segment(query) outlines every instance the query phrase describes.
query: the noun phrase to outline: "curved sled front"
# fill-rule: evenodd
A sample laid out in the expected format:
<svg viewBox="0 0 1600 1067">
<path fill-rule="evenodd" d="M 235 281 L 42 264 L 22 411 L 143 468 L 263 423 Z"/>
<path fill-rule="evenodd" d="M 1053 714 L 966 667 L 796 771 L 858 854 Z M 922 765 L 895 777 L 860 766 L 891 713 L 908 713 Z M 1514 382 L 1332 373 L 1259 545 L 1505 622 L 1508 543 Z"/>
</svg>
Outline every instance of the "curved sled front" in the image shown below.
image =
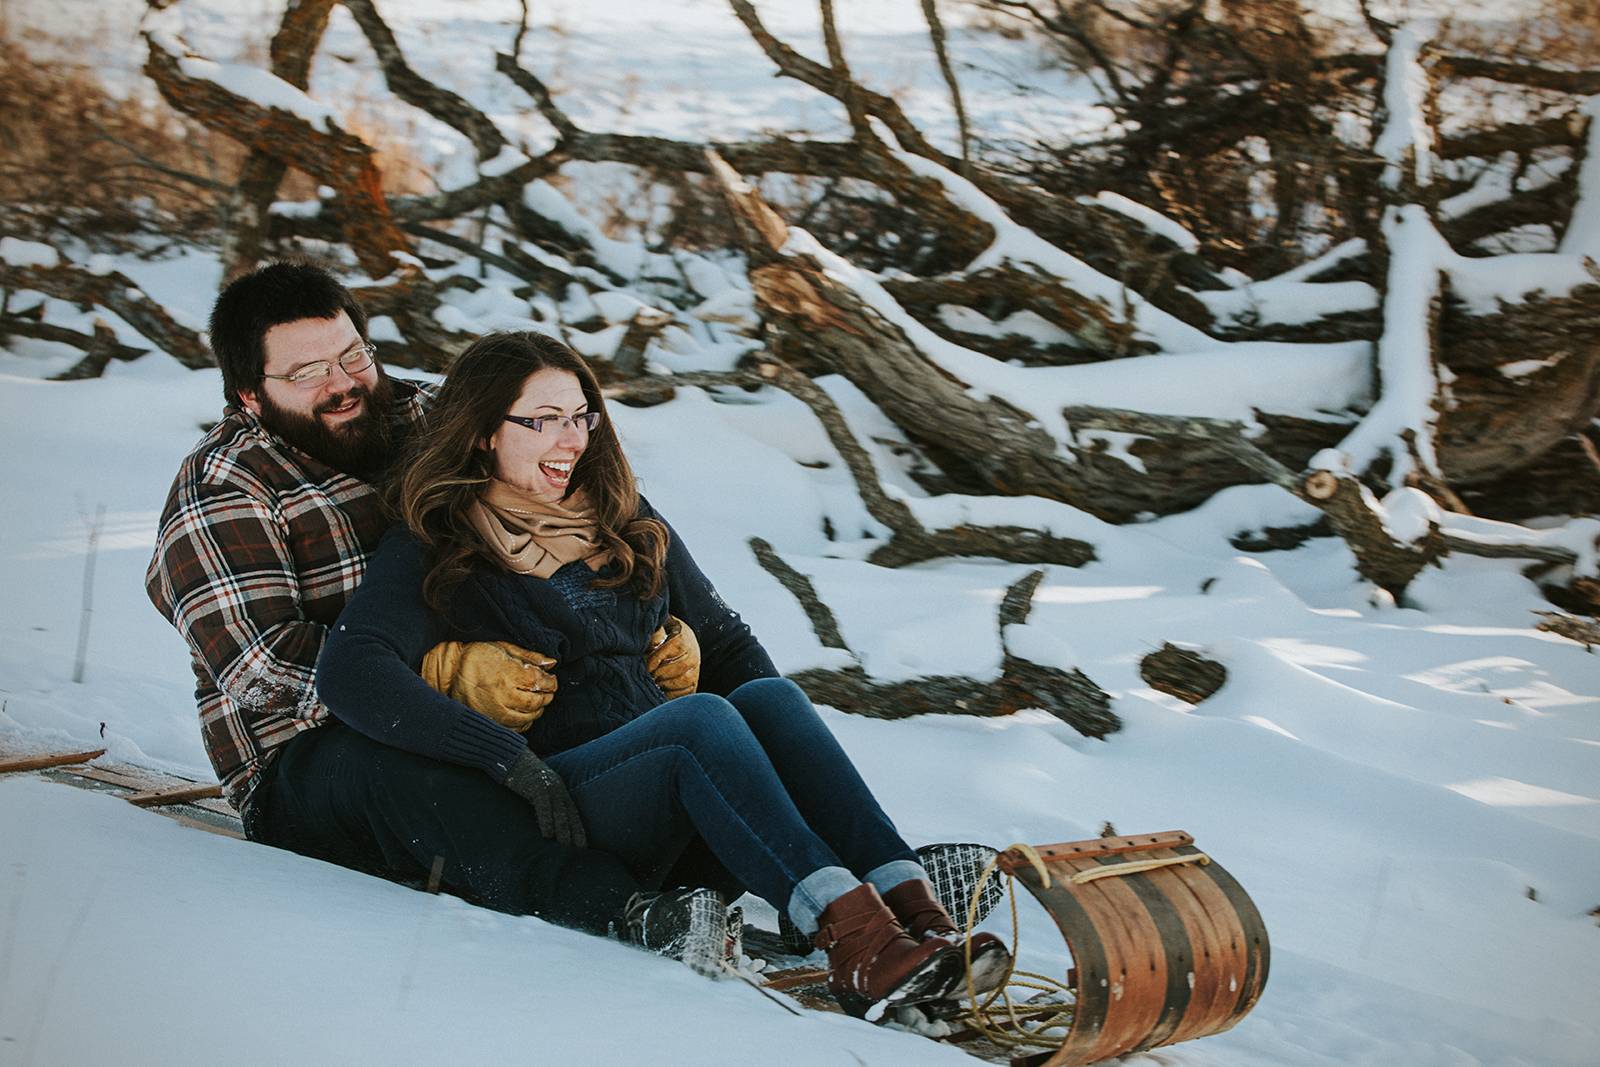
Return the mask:
<svg viewBox="0 0 1600 1067">
<path fill-rule="evenodd" d="M 1174 832 L 1097 839 L 1037 847 L 1051 878 L 1047 889 L 1030 860 L 1019 851 L 1004 852 L 998 862 L 1052 914 L 1068 945 L 1076 968 L 1067 976 L 1077 998 L 1068 1037 L 1057 1051 L 1016 1057 L 1013 1065 L 1069 1067 L 1226 1031 L 1255 1005 L 1266 982 L 1270 952 L 1267 932 L 1257 909 L 1239 884 L 1220 866 L 1195 848 L 1190 834 Z"/>
</svg>

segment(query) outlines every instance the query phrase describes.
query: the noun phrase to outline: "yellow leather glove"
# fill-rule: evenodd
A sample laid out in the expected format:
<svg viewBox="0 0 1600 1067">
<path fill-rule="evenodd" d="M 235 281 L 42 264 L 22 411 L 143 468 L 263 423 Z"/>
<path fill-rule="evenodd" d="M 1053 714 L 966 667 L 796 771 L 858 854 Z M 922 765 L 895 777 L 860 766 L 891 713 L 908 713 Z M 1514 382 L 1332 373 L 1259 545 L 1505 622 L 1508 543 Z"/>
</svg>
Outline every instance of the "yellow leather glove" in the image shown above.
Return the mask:
<svg viewBox="0 0 1600 1067">
<path fill-rule="evenodd" d="M 465 642 L 447 641 L 434 646 L 424 657 L 420 674 L 429 687 L 518 732 L 526 732 L 552 701 L 557 687 L 554 658 L 526 650 L 509 642 Z"/>
<path fill-rule="evenodd" d="M 696 692 L 701 666 L 701 653 L 698 641 L 692 629 L 675 617 L 669 615 L 665 626 L 652 634 L 650 650 L 647 654 L 647 669 L 670 700 Z"/>
</svg>

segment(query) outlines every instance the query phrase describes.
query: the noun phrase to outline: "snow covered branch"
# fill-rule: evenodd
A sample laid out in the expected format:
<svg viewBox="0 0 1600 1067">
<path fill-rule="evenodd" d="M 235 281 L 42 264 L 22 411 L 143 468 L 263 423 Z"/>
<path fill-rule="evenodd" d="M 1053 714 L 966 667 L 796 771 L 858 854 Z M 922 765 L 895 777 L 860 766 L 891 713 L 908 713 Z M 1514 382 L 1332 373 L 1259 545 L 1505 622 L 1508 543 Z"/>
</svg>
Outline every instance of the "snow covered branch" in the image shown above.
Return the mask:
<svg viewBox="0 0 1600 1067">
<path fill-rule="evenodd" d="M 153 27 L 144 31 L 149 51 L 145 69 L 170 105 L 246 146 L 279 159 L 331 187 L 341 204 L 340 217 L 346 239 L 370 277 L 380 278 L 399 268 L 411 254 L 410 243 L 391 216 L 372 151 L 361 139 L 341 129 L 331 111 L 285 81 L 259 69 L 217 63 L 183 54 L 179 41 Z"/>
<path fill-rule="evenodd" d="M 1105 737 L 1121 728 L 1121 721 L 1110 708 L 1110 697 L 1082 672 L 1041 665 L 1011 654 L 1007 649 L 998 678 L 985 682 L 958 676 L 931 676 L 890 683 L 875 681 L 858 665 L 838 670 L 808 669 L 789 675 L 814 700 L 849 712 L 877 718 L 895 719 L 924 714 L 1006 715 L 1025 708 L 1042 708 L 1088 737 Z M 832 614 L 817 595 L 809 579 L 784 561 L 767 541 L 754 537 L 749 544 L 762 566 L 794 595 L 808 615 L 819 640 L 826 647 L 850 651 Z M 1002 601 L 999 624 L 1003 628 L 1022 624 L 1026 618 L 1026 604 L 1042 573 L 1035 570 L 1020 580 Z"/>
<path fill-rule="evenodd" d="M 155 345 L 191 369 L 215 365 L 209 349 L 201 342 L 198 329 L 180 324 L 166 309 L 146 295 L 132 280 L 116 270 L 73 264 L 51 245 L 0 237 L 0 290 L 29 290 L 84 306 L 100 306 L 117 315 Z"/>
</svg>

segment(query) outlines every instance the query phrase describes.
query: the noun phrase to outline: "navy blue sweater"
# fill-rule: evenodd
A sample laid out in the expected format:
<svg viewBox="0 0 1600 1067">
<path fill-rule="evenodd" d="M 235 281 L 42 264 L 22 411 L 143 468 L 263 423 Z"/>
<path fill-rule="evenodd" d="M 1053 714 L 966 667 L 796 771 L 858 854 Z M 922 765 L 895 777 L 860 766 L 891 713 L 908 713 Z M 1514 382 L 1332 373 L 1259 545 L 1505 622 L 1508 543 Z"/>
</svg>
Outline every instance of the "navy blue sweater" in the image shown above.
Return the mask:
<svg viewBox="0 0 1600 1067">
<path fill-rule="evenodd" d="M 437 613 L 422 600 L 421 586 L 429 564 L 428 550 L 403 527 L 390 529 L 369 561 L 366 576 L 329 633 L 317 666 L 317 693 L 337 718 L 378 742 L 442 760 L 477 767 L 500 782 L 523 747 L 546 756 L 597 738 L 666 701 L 644 665 L 650 638 L 671 613 L 694 630 L 703 652 L 698 691 L 726 696 L 746 681 L 777 675 L 770 658 L 741 618 L 722 600 L 670 525 L 664 594 L 644 601 L 629 588 L 594 589 L 595 572 L 582 562 L 568 563 L 546 580 L 481 563 L 451 595 L 447 612 Z M 427 650 L 443 640 L 504 640 L 557 658 L 555 698 L 526 735 L 519 734 L 430 689 L 418 673 Z M 641 496 L 641 513 L 660 518 Z"/>
</svg>

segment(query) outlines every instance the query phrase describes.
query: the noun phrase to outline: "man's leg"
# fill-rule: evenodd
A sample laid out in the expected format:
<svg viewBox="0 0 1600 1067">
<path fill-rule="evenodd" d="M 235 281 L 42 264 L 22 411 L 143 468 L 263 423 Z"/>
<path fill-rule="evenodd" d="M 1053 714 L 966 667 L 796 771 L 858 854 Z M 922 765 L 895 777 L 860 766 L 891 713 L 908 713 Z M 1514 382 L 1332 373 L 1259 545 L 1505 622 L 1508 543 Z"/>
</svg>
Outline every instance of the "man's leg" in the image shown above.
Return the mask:
<svg viewBox="0 0 1600 1067">
<path fill-rule="evenodd" d="M 728 697 L 755 736 L 805 821 L 855 875 L 884 892 L 908 879 L 927 878 L 913 850 L 908 846 L 800 686 L 785 678 L 763 678 L 744 683 Z"/>
<path fill-rule="evenodd" d="M 279 751 L 258 791 L 254 836 L 263 842 L 371 873 L 409 880 L 427 879 L 437 856 L 444 859 L 442 884 L 452 892 L 497 910 L 538 916 L 562 925 L 603 933 L 639 886 L 618 859 L 604 853 L 562 846 L 540 836 L 533 807 L 477 770 L 434 760 L 380 744 L 337 722 L 301 734 Z"/>
</svg>

